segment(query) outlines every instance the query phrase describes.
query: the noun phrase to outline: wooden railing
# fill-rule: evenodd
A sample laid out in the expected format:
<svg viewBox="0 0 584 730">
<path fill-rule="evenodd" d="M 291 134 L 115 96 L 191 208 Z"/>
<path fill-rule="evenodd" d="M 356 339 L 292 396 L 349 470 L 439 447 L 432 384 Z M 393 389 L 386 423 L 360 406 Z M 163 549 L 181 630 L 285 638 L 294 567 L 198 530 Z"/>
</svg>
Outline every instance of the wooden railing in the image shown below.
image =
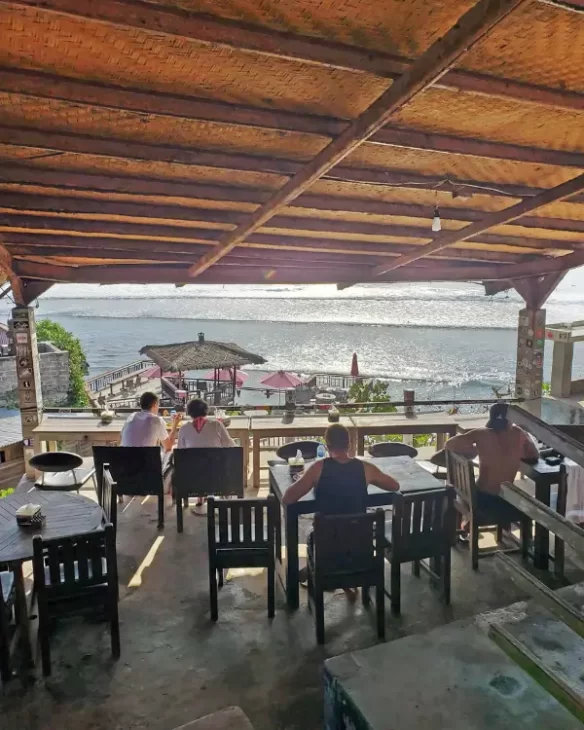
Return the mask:
<svg viewBox="0 0 584 730">
<path fill-rule="evenodd" d="M 153 361 L 143 360 L 139 360 L 90 378 L 86 379 L 86 387 L 92 392 L 98 392 L 105 389 L 111 384 L 122 381 L 131 376 L 147 370 L 154 366 Z"/>
</svg>

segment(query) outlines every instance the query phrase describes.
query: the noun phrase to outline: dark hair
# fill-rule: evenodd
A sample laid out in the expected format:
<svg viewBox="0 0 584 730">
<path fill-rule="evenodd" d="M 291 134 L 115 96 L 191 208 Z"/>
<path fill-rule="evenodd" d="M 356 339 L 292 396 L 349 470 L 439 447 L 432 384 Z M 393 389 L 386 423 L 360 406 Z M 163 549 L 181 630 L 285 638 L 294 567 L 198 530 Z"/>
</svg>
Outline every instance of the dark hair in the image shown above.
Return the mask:
<svg viewBox="0 0 584 730">
<path fill-rule="evenodd" d="M 142 394 L 139 401 L 141 409 L 147 411 L 151 410 L 154 405 L 159 401 L 159 397 L 155 393 L 147 391 Z"/>
<path fill-rule="evenodd" d="M 187 412 L 189 416 L 193 419 L 200 417 L 205 417 L 208 413 L 208 404 L 203 400 L 199 398 L 195 398 L 188 403 L 187 408 Z"/>
<path fill-rule="evenodd" d="M 326 443 L 329 449 L 338 450 L 348 450 L 350 446 L 350 435 L 348 430 L 343 424 L 333 424 L 326 429 L 325 436 Z"/>
<path fill-rule="evenodd" d="M 507 419 L 508 404 L 503 402 L 497 402 L 491 407 L 488 421 L 486 427 L 495 431 L 502 431 L 506 429 L 509 423 Z"/>
</svg>

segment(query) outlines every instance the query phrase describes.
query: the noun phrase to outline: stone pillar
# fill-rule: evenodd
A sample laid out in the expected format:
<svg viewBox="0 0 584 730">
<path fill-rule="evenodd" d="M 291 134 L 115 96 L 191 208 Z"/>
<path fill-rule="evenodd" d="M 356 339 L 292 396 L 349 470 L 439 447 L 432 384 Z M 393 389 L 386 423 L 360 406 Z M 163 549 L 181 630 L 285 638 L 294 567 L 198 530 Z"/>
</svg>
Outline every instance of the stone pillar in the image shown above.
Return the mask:
<svg viewBox="0 0 584 730">
<path fill-rule="evenodd" d="M 527 399 L 540 397 L 542 393 L 545 334 L 545 325 L 546 313 L 544 309 L 535 309 L 524 308 L 519 313 L 516 381 L 515 396 Z"/>
<path fill-rule="evenodd" d="M 34 470 L 28 468 L 28 460 L 35 452 L 40 450 L 34 440 L 33 429 L 39 424 L 42 413 L 42 396 L 40 376 L 40 364 L 37 343 L 34 311 L 33 307 L 17 307 L 12 310 L 11 328 L 12 346 L 15 357 L 24 447 L 26 475 L 34 477 Z"/>
</svg>

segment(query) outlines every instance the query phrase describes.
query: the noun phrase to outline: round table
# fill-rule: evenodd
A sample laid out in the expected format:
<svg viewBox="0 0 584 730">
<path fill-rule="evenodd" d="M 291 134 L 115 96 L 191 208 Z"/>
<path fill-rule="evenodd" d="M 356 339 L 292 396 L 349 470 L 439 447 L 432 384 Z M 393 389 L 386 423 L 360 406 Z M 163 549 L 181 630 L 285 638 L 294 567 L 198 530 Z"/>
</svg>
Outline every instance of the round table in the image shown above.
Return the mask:
<svg viewBox="0 0 584 730">
<path fill-rule="evenodd" d="M 31 560 L 33 556 L 32 540 L 35 535 L 40 535 L 45 539 L 60 538 L 94 530 L 102 524 L 103 512 L 100 505 L 85 497 L 65 492 L 35 491 L 14 493 L 0 500 L 0 564 Z M 45 517 L 45 524 L 40 528 L 20 527 L 16 521 L 16 512 L 18 508 L 27 503 L 39 504 Z"/>
<path fill-rule="evenodd" d="M 24 561 L 33 560 L 33 536 L 40 535 L 45 539 L 60 538 L 95 530 L 102 524 L 103 511 L 100 505 L 86 497 L 64 492 L 41 491 L 36 489 L 29 492 L 19 492 L 0 499 L 0 563 L 10 563 L 14 573 L 18 622 L 20 631 L 20 641 L 25 660 L 31 665 L 33 654 L 30 638 L 28 610 L 22 566 Z M 19 527 L 16 521 L 16 512 L 18 508 L 27 503 L 39 504 L 46 519 L 42 528 Z"/>
</svg>

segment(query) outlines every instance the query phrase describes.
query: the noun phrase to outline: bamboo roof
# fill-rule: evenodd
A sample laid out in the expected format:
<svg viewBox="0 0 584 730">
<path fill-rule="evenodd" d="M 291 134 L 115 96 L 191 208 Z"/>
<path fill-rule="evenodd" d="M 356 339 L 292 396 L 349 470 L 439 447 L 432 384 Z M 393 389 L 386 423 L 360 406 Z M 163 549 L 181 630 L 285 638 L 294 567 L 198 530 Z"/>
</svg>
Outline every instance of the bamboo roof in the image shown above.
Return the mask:
<svg viewBox="0 0 584 730">
<path fill-rule="evenodd" d="M 221 369 L 234 367 L 238 368 L 248 364 L 262 364 L 266 362 L 263 357 L 247 351 L 233 343 L 227 343 L 205 340 L 203 336 L 197 341 L 164 345 L 146 345 L 140 350 L 140 354 L 144 355 L 152 360 L 160 367 L 161 371 L 182 372 L 193 370 Z"/>
<path fill-rule="evenodd" d="M 19 298 L 29 301 L 55 282 L 138 283 L 338 283 L 345 286 L 357 281 L 510 280 L 558 272 L 584 262 L 584 0 L 376 0 L 99 0 L 0 0 L 0 266 Z M 439 208 L 442 232 L 430 230 L 435 205 Z"/>
</svg>

